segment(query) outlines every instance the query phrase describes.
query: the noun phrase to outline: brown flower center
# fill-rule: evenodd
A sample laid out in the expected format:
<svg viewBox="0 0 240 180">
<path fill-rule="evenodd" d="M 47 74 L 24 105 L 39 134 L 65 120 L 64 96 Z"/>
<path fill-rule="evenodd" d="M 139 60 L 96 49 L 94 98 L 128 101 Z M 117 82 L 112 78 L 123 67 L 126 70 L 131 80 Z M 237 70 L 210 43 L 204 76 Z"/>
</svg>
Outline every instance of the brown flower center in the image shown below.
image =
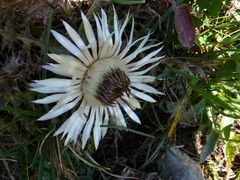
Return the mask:
<svg viewBox="0 0 240 180">
<path fill-rule="evenodd" d="M 130 82 L 130 81 L 126 74 L 120 69 L 118 68 L 111 69 L 109 73 L 104 74 L 102 82 L 98 85 L 96 93 L 96 98 L 103 104 L 109 106 L 113 105 L 115 100 L 120 97 L 124 95 L 123 94 L 125 91 L 128 95 L 130 92 L 130 88 L 129 90 Z"/>
</svg>

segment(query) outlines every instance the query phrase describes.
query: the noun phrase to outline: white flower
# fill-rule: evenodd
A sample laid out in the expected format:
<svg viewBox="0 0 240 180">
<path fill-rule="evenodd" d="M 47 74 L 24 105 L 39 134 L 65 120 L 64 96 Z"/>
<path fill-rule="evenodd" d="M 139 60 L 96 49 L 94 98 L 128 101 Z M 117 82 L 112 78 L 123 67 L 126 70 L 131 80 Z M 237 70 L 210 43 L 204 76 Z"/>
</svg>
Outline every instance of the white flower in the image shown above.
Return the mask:
<svg viewBox="0 0 240 180">
<path fill-rule="evenodd" d="M 49 112 L 38 119 L 42 121 L 54 118 L 76 107 L 74 112 L 61 126 L 55 133 L 55 135 L 63 133 L 62 137 L 66 136 L 65 145 L 73 140 L 75 144 L 79 135 L 82 132 L 82 148 L 84 148 L 93 128 L 93 135 L 95 147 L 97 149 L 100 141 L 105 135 L 107 131 L 107 127 L 101 127 L 101 125 L 108 125 L 110 120 L 115 120 L 115 124 L 126 127 L 127 125 L 122 110 L 124 110 L 131 119 L 137 123 L 141 122 L 133 110 L 140 107 L 139 99 L 150 102 L 156 102 L 153 98 L 145 93 L 162 94 L 148 84 L 156 79 L 153 76 L 145 75 L 151 69 L 159 64 L 162 57 L 154 57 L 160 52 L 161 47 L 150 53 L 140 60 L 136 58 L 139 54 L 151 48 L 159 46 L 159 44 L 150 45 L 146 45 L 149 38 L 150 34 L 134 41 L 133 42 L 134 20 L 132 20 L 132 25 L 128 41 L 123 47 L 122 39 L 123 33 L 129 19 L 128 14 L 122 25 L 120 24 L 114 8 L 114 23 L 113 32 L 110 32 L 107 21 L 107 17 L 104 11 L 101 9 L 101 17 L 94 15 L 96 25 L 97 39 L 95 35 L 93 29 L 85 15 L 81 13 L 85 32 L 88 43 L 87 46 L 79 35 L 70 25 L 63 21 L 66 30 L 72 41 L 52 29 L 52 33 L 56 40 L 69 51 L 72 55 L 54 54 L 48 56 L 57 62 L 55 64 L 51 63 L 42 67 L 60 76 L 64 76 L 67 78 L 53 78 L 42 80 L 35 80 L 34 83 L 30 83 L 32 90 L 40 93 L 53 94 L 41 99 L 32 102 L 43 104 L 57 103 Z M 140 43 L 138 47 L 130 53 L 130 49 L 139 42 Z"/>
</svg>

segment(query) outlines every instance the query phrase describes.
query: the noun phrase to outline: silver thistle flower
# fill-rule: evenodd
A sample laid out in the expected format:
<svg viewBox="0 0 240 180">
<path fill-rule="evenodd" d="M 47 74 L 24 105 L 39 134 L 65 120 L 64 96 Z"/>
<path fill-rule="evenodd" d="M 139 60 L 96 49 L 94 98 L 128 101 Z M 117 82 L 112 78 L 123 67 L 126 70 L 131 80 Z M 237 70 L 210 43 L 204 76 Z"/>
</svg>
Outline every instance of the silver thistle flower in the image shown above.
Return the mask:
<svg viewBox="0 0 240 180">
<path fill-rule="evenodd" d="M 38 119 L 42 121 L 54 118 L 76 107 L 76 111 L 67 119 L 55 133 L 57 135 L 63 133 L 62 137 L 66 136 L 65 145 L 72 141 L 76 143 L 78 136 L 82 131 L 82 148 L 84 148 L 93 128 L 93 135 L 95 147 L 97 149 L 100 141 L 105 135 L 107 131 L 107 127 L 101 127 L 101 125 L 108 125 L 110 120 L 114 119 L 116 124 L 125 127 L 127 126 L 122 110 L 136 123 L 140 123 L 140 120 L 133 110 L 140 107 L 139 99 L 150 102 L 156 102 L 153 98 L 145 93 L 160 94 L 162 93 L 147 84 L 155 80 L 154 76 L 144 75 L 151 69 L 159 64 L 162 57 L 155 57 L 161 51 L 161 47 L 139 60 L 136 59 L 139 53 L 143 52 L 151 48 L 159 46 L 161 44 L 146 45 L 151 33 L 134 41 L 133 42 L 134 20 L 132 20 L 132 25 L 127 44 L 122 48 L 122 36 L 129 19 L 129 13 L 121 26 L 120 24 L 115 9 L 113 7 L 114 13 L 114 25 L 113 32 L 110 33 L 107 21 L 107 14 L 101 9 L 101 17 L 94 15 L 97 31 L 97 38 L 86 16 L 82 12 L 81 15 L 88 44 L 87 46 L 77 32 L 68 24 L 64 20 L 63 23 L 67 32 L 73 42 L 57 32 L 52 30 L 53 35 L 59 43 L 69 51 L 73 55 L 53 54 L 49 54 L 50 58 L 57 62 L 56 64 L 51 63 L 43 66 L 43 68 L 59 75 L 67 77 L 63 79 L 57 78 L 53 78 L 42 80 L 36 80 L 31 84 L 32 90 L 41 93 L 52 93 L 54 94 L 32 102 L 43 104 L 57 103 L 49 112 Z M 131 53 L 128 52 L 137 42 L 140 42 L 139 46 Z"/>
</svg>

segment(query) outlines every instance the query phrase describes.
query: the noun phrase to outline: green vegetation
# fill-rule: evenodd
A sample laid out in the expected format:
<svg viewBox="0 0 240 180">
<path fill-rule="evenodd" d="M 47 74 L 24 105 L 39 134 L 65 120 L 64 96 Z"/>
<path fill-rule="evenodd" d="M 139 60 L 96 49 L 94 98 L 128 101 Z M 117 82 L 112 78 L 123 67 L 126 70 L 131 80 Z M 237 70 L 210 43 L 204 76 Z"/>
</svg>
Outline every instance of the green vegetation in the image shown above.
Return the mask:
<svg viewBox="0 0 240 180">
<path fill-rule="evenodd" d="M 86 1 L 14 0 L 3 0 L 0 9 L 0 76 L 0 179 L 58 179 L 95 179 L 126 176 L 140 178 L 149 176 L 154 172 L 160 176 L 159 170 L 156 163 L 169 145 L 184 145 L 183 149 L 196 160 L 201 163 L 206 179 L 231 178 L 236 179 L 240 177 L 239 151 L 240 147 L 240 27 L 239 1 L 200 0 L 194 1 L 176 0 L 177 7 L 188 7 L 191 12 L 196 31 L 195 44 L 191 47 L 183 47 L 176 30 L 176 18 L 170 2 L 159 0 L 140 0 Z M 145 103 L 137 112 L 142 122 L 142 126 L 128 121 L 128 128 L 119 127 L 113 124 L 109 125 L 109 130 L 105 138 L 101 143 L 99 149 L 95 152 L 93 141 L 89 142 L 86 150 L 82 151 L 80 144 L 64 146 L 64 141 L 53 135 L 55 131 L 68 116 L 64 115 L 49 121 L 37 122 L 36 119 L 49 110 L 48 106 L 37 105 L 32 103 L 39 95 L 30 91 L 28 84 L 34 79 L 43 79 L 54 75 L 41 69 L 41 65 L 46 63 L 50 60 L 46 54 L 50 52 L 66 52 L 63 48 L 59 46 L 50 33 L 51 28 L 64 33 L 64 29 L 61 23 L 62 18 L 83 34 L 80 15 L 81 9 L 91 20 L 92 12 L 100 12 L 100 6 L 108 12 L 108 21 L 113 22 L 112 9 L 112 2 L 114 5 L 121 21 L 129 11 L 135 20 L 135 26 L 134 37 L 141 37 L 152 31 L 150 43 L 163 42 L 164 48 L 162 52 L 165 56 L 163 62 L 150 73 L 157 76 L 154 86 L 159 90 L 165 92 L 165 96 L 155 97 L 157 104 Z M 194 136 L 184 138 L 183 134 L 190 132 Z M 178 20 L 189 25 L 189 18 Z M 130 31 L 130 23 L 126 31 Z"/>
</svg>

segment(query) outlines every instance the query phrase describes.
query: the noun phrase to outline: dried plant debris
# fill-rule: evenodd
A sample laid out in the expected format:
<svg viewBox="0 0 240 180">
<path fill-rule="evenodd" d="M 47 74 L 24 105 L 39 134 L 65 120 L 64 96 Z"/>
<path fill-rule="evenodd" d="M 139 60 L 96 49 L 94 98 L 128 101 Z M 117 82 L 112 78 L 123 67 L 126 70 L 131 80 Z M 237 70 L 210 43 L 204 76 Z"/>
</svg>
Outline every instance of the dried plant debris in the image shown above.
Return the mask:
<svg viewBox="0 0 240 180">
<path fill-rule="evenodd" d="M 20 57 L 15 55 L 15 53 L 13 53 L 11 57 L 8 57 L 6 62 L 3 63 L 1 71 L 2 70 L 4 73 L 9 74 L 16 74 L 18 72 L 19 68 L 21 68 L 24 64 Z"/>
<path fill-rule="evenodd" d="M 80 11 L 86 12 L 91 5 L 90 1 L 84 0 L 79 1 L 75 0 L 60 1 L 56 0 L 15 0 L 17 1 L 11 0 L 11 2 L 3 0 L 2 4 L 0 8 L 0 15 L 1 17 L 0 22 L 0 26 L 5 26 L 6 20 L 10 20 L 13 24 L 14 29 L 19 33 L 23 33 L 27 25 L 31 25 L 34 29 L 38 28 L 43 30 L 47 27 L 49 14 L 53 9 L 55 16 L 55 20 L 68 19 L 80 18 Z"/>
<path fill-rule="evenodd" d="M 18 88 L 15 76 L 1 75 L 0 80 L 0 99 L 6 94 L 10 93 L 13 90 L 18 90 Z M 3 99 L 1 102 L 3 103 Z"/>
<path fill-rule="evenodd" d="M 145 173 L 129 167 L 125 167 L 122 172 L 120 178 L 119 176 L 118 180 L 133 179 L 137 179 L 152 180 L 161 180 L 161 177 L 159 173 L 157 172 L 155 172 Z"/>
<path fill-rule="evenodd" d="M 2 21 L 10 18 L 14 23 L 14 24 L 17 29 L 17 26 L 22 25 L 28 22 L 30 22 L 36 25 L 47 25 L 46 21 L 48 16 L 51 9 L 50 5 L 43 1 L 39 0 L 35 1 L 31 0 L 19 0 L 14 2 L 14 4 L 8 3 L 8 1 L 3 1 L 3 6 L 1 7 L 2 17 Z"/>
<path fill-rule="evenodd" d="M 164 179 L 179 180 L 202 180 L 204 179 L 202 171 L 199 165 L 193 160 L 185 153 L 181 151 L 178 147 L 174 146 L 168 149 L 167 149 L 164 155 L 161 159 L 158 160 L 158 165 L 159 167 L 162 171 L 163 177 Z"/>
<path fill-rule="evenodd" d="M 32 76 L 40 71 L 40 67 L 39 63 L 38 56 L 34 56 L 34 54 L 30 55 L 31 54 L 21 54 L 15 55 L 14 51 L 11 55 L 9 52 L 9 57 L 2 57 L 0 63 L 0 98 L 1 104 L 4 103 L 7 98 L 7 96 L 11 94 L 13 90 L 14 91 L 20 91 L 21 88 L 26 88 L 25 86 Z"/>
<path fill-rule="evenodd" d="M 163 14 L 167 9 L 169 4 L 168 0 L 163 0 L 159 1 L 155 0 L 149 0 L 149 2 L 147 2 L 147 5 L 150 9 L 151 7 L 151 10 L 155 12 L 156 15 L 161 14 Z"/>
</svg>

